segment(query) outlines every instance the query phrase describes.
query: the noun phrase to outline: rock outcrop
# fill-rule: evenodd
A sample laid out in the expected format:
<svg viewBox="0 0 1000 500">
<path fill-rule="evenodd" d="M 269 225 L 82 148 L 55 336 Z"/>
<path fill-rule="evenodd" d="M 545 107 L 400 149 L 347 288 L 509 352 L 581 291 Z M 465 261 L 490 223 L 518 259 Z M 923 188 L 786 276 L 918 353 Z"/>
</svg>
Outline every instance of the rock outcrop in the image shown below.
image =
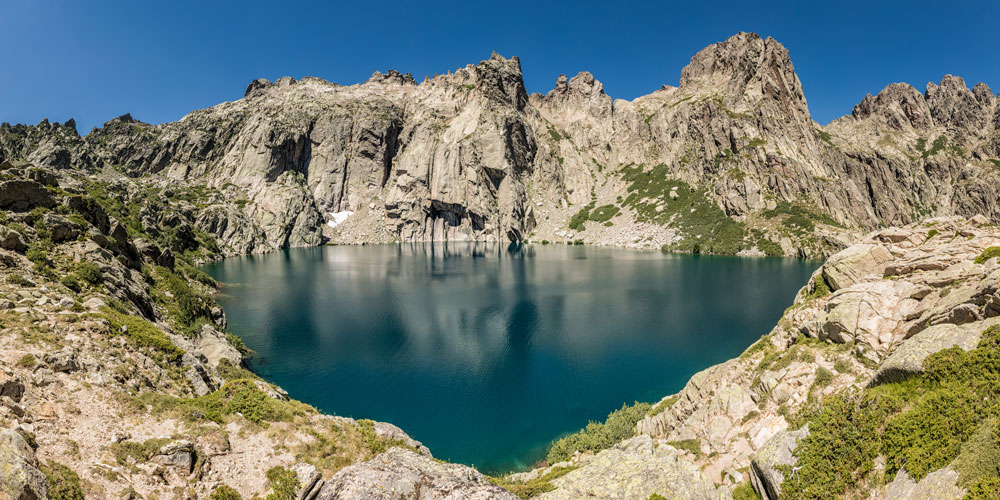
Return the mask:
<svg viewBox="0 0 1000 500">
<path fill-rule="evenodd" d="M 393 448 L 371 460 L 344 468 L 328 480 L 318 492 L 317 500 L 389 500 L 415 498 L 430 500 L 517 500 L 516 496 L 505 490 L 488 482 L 485 477 L 470 467 L 437 462 L 423 455 L 399 448 Z"/>
</svg>

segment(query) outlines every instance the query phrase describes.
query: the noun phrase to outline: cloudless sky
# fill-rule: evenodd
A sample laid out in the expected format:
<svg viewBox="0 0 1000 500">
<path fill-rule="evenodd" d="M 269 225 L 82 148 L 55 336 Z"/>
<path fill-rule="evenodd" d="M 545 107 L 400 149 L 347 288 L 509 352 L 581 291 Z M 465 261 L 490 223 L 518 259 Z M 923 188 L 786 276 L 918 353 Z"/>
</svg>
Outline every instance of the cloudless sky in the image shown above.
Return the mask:
<svg viewBox="0 0 1000 500">
<path fill-rule="evenodd" d="M 486 59 L 494 50 L 507 57 L 519 55 L 528 92 L 548 92 L 559 75 L 591 71 L 613 98 L 632 99 L 678 81 L 681 69 L 699 49 L 741 31 L 753 31 L 785 44 L 802 82 L 813 118 L 823 124 L 847 113 L 869 92 L 874 94 L 891 82 L 907 81 L 919 89 L 949 73 L 964 77 L 970 87 L 981 80 L 1000 91 L 1000 2 L 908 1 L 667 2 L 663 1 L 557 2 L 512 0 L 492 2 L 389 1 L 311 2 L 297 0 L 247 1 L 185 0 L 159 1 L 0 0 L 0 121 L 34 124 L 45 118 L 61 122 L 74 117 L 81 133 L 127 111 L 138 119 L 153 123 L 177 120 L 189 111 L 240 98 L 253 78 L 316 76 L 345 85 L 364 81 L 374 70 L 412 72 L 418 80 Z"/>
</svg>

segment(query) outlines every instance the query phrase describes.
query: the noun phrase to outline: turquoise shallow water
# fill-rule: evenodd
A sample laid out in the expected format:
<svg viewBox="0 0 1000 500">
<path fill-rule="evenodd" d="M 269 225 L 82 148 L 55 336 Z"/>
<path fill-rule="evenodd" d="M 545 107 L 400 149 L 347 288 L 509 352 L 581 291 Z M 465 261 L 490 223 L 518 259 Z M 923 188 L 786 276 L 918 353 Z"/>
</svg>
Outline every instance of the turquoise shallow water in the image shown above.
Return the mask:
<svg viewBox="0 0 1000 500">
<path fill-rule="evenodd" d="M 392 422 L 426 444 L 438 458 L 474 465 L 489 473 L 524 468 L 543 457 L 548 442 L 593 420 L 600 420 L 624 402 L 653 401 L 681 389 L 691 374 L 736 355 L 769 330 L 819 263 L 792 259 L 686 256 L 582 246 L 524 246 L 517 249 L 480 244 L 317 247 L 230 259 L 207 266 L 206 271 L 225 284 L 219 301 L 228 315 L 230 327 L 257 353 L 250 366 L 262 376 L 282 386 L 295 397 L 329 413 Z"/>
</svg>

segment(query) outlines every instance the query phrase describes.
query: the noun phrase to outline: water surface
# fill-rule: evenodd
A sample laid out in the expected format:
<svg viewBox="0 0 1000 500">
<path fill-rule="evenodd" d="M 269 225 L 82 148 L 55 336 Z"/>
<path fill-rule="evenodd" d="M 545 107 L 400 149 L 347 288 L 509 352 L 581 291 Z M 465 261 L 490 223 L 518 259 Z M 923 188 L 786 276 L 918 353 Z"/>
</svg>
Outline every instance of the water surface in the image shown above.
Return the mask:
<svg viewBox="0 0 1000 500">
<path fill-rule="evenodd" d="M 485 244 L 437 244 L 316 247 L 229 259 L 208 266 L 206 270 L 225 285 L 218 300 L 228 314 L 230 328 L 260 355 L 250 360 L 252 369 L 300 399 L 332 414 L 392 422 L 429 447 L 437 458 L 474 465 L 489 473 L 526 467 L 543 457 L 548 442 L 605 416 L 624 402 L 653 401 L 680 389 L 693 373 L 736 355 L 771 328 L 819 263 L 791 259 L 688 256 L 582 246 L 525 246 L 516 250 Z"/>
</svg>

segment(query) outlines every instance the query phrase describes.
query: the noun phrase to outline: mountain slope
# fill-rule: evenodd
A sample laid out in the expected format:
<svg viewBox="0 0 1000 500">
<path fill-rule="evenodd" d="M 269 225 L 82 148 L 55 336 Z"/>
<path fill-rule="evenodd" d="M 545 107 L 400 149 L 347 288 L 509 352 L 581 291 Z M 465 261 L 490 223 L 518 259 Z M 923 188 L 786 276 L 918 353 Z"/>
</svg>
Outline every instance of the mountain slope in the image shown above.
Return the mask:
<svg viewBox="0 0 1000 500">
<path fill-rule="evenodd" d="M 157 183 L 182 181 L 219 190 L 225 202 L 197 219 L 200 228 L 219 237 L 224 255 L 333 242 L 544 239 L 718 253 L 829 255 L 872 228 L 950 214 L 1000 216 L 995 182 L 1000 171 L 1000 112 L 994 93 L 982 83 L 969 90 L 960 78 L 949 76 L 923 94 L 904 84 L 892 84 L 877 96 L 867 96 L 850 115 L 822 128 L 810 118 L 806 99 L 787 50 L 775 40 L 743 32 L 697 53 L 682 71 L 679 87 L 667 87 L 632 101 L 612 100 L 590 73 L 560 79 L 548 94 L 526 95 L 518 59 L 492 58 L 418 83 L 408 75 L 375 73 L 366 83 L 342 86 L 314 78 L 253 81 L 242 99 L 193 112 L 177 122 L 154 126 L 123 116 L 80 138 L 72 125 L 0 126 L 0 156 L 48 166 L 116 170 Z M 334 212 L 347 221 L 331 228 Z"/>
</svg>

